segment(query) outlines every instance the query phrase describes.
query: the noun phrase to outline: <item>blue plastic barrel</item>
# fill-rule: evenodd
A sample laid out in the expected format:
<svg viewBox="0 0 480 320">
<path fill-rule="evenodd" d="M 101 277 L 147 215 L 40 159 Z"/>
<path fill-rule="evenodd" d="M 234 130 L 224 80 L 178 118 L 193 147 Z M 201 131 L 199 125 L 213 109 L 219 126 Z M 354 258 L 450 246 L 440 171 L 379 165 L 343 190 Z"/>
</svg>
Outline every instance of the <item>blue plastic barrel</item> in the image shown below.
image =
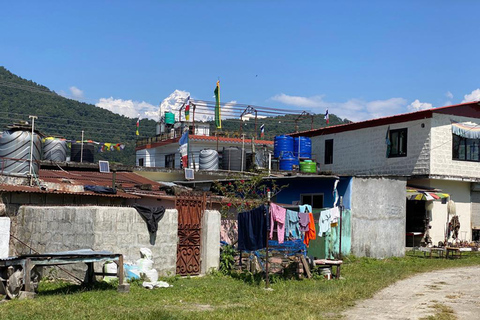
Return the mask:
<svg viewBox="0 0 480 320">
<path fill-rule="evenodd" d="M 284 152 L 293 152 L 294 143 L 293 138 L 293 137 L 285 135 L 281 135 L 279 136 L 275 136 L 274 141 L 274 158 L 280 158 Z"/>
<path fill-rule="evenodd" d="M 294 165 L 298 167 L 299 163 L 298 159 L 294 157 L 293 152 L 284 152 L 280 158 L 279 161 L 279 169 L 282 171 L 292 171 Z"/>
<path fill-rule="evenodd" d="M 311 151 L 312 147 L 311 143 L 311 139 L 307 137 L 295 137 L 294 140 L 294 147 L 293 151 L 295 157 L 305 159 L 311 159 Z"/>
</svg>

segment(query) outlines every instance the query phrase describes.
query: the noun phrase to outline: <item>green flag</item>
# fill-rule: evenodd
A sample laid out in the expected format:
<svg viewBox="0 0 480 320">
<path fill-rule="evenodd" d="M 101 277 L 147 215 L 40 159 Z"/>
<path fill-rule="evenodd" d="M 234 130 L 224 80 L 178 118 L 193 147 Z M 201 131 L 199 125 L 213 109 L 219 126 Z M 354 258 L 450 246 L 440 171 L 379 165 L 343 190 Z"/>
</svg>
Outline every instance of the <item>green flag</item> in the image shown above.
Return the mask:
<svg viewBox="0 0 480 320">
<path fill-rule="evenodd" d="M 221 119 L 220 100 L 220 90 L 219 81 L 217 81 L 216 87 L 214 91 L 216 103 L 215 106 L 215 120 L 216 128 L 219 129 L 221 128 Z"/>
</svg>

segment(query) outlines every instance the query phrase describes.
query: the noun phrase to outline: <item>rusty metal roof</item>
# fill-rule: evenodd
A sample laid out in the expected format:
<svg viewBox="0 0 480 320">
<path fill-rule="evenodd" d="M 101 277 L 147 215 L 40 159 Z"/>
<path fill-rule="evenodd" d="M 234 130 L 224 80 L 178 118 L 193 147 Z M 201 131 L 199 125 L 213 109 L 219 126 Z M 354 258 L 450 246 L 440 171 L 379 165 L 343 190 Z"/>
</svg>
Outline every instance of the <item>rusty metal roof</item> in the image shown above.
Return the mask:
<svg viewBox="0 0 480 320">
<path fill-rule="evenodd" d="M 141 176 L 132 172 L 116 172 L 115 177 L 115 183 L 117 190 L 117 194 L 106 194 L 83 190 L 83 186 L 88 185 L 111 187 L 113 183 L 113 173 L 104 173 L 89 171 L 45 170 L 47 169 L 40 169 L 38 175 L 39 182 L 42 187 L 37 186 L 33 186 L 5 184 L 0 184 L 0 192 L 48 193 L 57 194 L 64 194 L 111 197 L 137 199 L 145 196 L 152 197 L 165 197 L 167 192 L 160 190 L 164 185 Z"/>
<path fill-rule="evenodd" d="M 21 185 L 12 185 L 0 184 L 0 192 L 11 192 L 34 193 L 57 194 L 83 195 L 88 196 L 94 196 L 111 197 L 118 198 L 137 199 L 142 197 L 131 194 L 119 191 L 115 194 L 103 194 L 91 192 L 92 191 L 76 192 L 59 189 L 49 189 L 43 188 L 36 186 L 33 187 Z"/>
</svg>

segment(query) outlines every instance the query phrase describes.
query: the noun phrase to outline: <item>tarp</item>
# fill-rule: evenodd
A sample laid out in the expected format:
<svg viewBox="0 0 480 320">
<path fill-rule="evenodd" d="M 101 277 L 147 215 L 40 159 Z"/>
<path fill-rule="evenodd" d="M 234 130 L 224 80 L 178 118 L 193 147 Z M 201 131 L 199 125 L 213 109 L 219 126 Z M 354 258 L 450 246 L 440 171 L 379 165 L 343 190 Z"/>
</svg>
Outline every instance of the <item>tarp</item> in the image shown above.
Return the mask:
<svg viewBox="0 0 480 320">
<path fill-rule="evenodd" d="M 407 200 L 439 200 L 450 197 L 451 196 L 447 193 L 441 192 L 441 190 L 435 189 L 430 189 L 432 190 L 411 187 L 407 186 L 406 194 Z"/>
<path fill-rule="evenodd" d="M 477 124 L 472 122 L 467 122 L 461 123 L 453 121 L 452 122 L 452 133 L 458 135 L 458 136 L 470 139 L 480 139 L 480 125 Z"/>
</svg>

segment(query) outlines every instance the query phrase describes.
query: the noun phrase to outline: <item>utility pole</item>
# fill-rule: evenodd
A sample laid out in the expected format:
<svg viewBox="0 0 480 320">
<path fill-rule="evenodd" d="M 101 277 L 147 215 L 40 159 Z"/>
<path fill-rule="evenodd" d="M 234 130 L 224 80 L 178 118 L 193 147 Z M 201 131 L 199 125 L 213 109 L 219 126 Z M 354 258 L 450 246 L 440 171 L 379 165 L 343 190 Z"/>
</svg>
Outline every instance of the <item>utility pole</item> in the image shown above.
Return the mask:
<svg viewBox="0 0 480 320">
<path fill-rule="evenodd" d="M 37 116 L 29 115 L 29 118 L 32 119 L 31 134 L 30 154 L 30 164 L 29 168 L 30 182 L 30 186 L 34 185 L 33 184 L 33 174 L 32 176 L 33 170 L 33 148 L 34 130 L 34 125 L 35 119 L 39 118 Z"/>
<path fill-rule="evenodd" d="M 82 132 L 81 137 L 81 150 L 80 161 L 82 164 L 83 160 L 83 152 L 84 136 L 84 132 L 82 129 L 81 134 Z"/>
</svg>

